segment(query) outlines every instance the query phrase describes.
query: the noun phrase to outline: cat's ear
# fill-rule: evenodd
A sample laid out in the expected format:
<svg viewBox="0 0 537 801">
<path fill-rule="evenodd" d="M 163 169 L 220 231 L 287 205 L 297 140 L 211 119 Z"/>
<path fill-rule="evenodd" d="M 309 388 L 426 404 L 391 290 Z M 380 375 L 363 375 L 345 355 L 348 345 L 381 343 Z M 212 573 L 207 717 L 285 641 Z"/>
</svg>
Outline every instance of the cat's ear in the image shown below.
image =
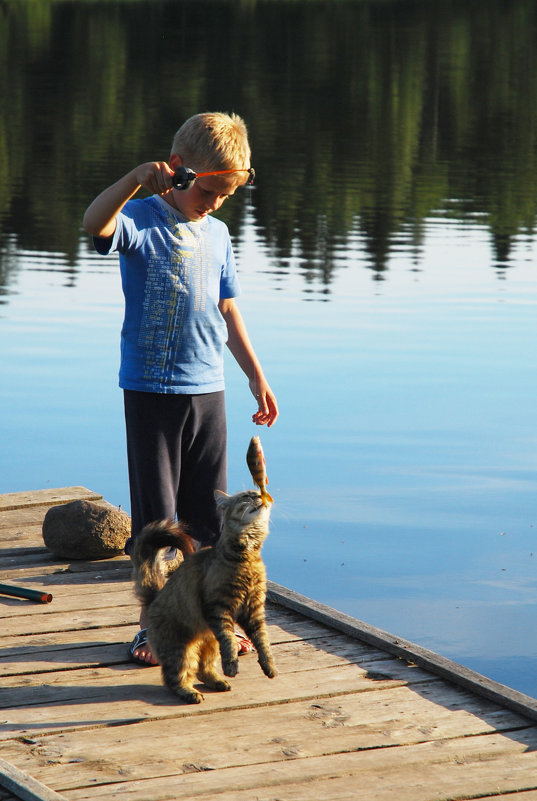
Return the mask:
<svg viewBox="0 0 537 801">
<path fill-rule="evenodd" d="M 224 492 L 220 490 L 216 489 L 214 493 L 215 500 L 218 508 L 224 508 L 228 505 L 229 501 L 232 496 L 231 496 Z"/>
</svg>

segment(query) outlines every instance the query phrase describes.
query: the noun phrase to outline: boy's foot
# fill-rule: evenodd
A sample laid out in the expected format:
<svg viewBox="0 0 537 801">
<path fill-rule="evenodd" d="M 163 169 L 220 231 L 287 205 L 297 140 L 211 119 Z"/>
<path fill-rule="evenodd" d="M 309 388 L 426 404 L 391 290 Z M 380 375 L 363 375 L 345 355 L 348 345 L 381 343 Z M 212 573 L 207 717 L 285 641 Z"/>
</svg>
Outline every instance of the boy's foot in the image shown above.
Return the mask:
<svg viewBox="0 0 537 801">
<path fill-rule="evenodd" d="M 150 648 L 148 644 L 147 633 L 147 629 L 145 628 L 137 632 L 128 650 L 128 653 L 131 660 L 143 666 L 158 666 L 158 662 L 153 656 Z"/>
<path fill-rule="evenodd" d="M 158 661 L 154 658 L 148 643 L 147 633 L 147 629 L 143 627 L 135 636 L 128 650 L 128 653 L 131 660 L 143 666 L 158 666 Z M 250 652 L 254 650 L 252 642 L 245 636 L 235 631 L 238 648 L 238 654 L 239 656 Z"/>
<path fill-rule="evenodd" d="M 254 650 L 253 644 L 247 637 L 240 633 L 236 631 L 235 634 L 237 640 L 238 650 L 238 654 L 239 656 L 250 652 Z"/>
</svg>

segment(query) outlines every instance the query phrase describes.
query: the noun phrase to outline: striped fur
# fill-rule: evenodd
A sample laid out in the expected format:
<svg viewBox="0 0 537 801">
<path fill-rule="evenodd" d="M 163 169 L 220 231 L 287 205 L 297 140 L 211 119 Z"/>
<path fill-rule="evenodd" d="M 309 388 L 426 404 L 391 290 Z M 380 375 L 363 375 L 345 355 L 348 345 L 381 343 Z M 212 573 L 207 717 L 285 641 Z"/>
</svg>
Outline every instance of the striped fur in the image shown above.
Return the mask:
<svg viewBox="0 0 537 801">
<path fill-rule="evenodd" d="M 137 596 L 144 606 L 149 606 L 166 582 L 170 573 L 174 571 L 188 554 L 194 553 L 195 549 L 194 542 L 182 525 L 163 520 L 146 526 L 135 540 L 132 558 L 134 569 L 135 591 Z M 177 548 L 177 557 L 170 561 L 164 561 L 165 548 Z"/>
<path fill-rule="evenodd" d="M 271 505 L 266 503 L 257 490 L 250 490 L 230 496 L 217 492 L 217 502 L 224 512 L 223 530 L 215 546 L 185 556 L 184 560 L 163 586 L 159 583 L 162 576 L 160 568 L 156 576 L 147 566 L 155 562 L 154 552 L 168 543 L 166 531 L 170 524 L 159 523 L 146 527 L 137 540 L 137 552 L 146 556 L 136 567 L 136 579 L 141 597 L 151 599 L 148 610 L 149 640 L 161 665 L 164 682 L 171 691 L 187 702 L 199 703 L 204 697 L 192 684 L 197 678 L 210 689 L 223 691 L 231 689 L 231 685 L 218 674 L 216 667 L 220 651 L 223 673 L 231 678 L 238 673 L 238 650 L 233 625 L 237 622 L 253 642 L 263 672 L 271 678 L 277 674 L 270 648 L 265 621 L 266 574 L 260 550 L 268 532 Z"/>
</svg>

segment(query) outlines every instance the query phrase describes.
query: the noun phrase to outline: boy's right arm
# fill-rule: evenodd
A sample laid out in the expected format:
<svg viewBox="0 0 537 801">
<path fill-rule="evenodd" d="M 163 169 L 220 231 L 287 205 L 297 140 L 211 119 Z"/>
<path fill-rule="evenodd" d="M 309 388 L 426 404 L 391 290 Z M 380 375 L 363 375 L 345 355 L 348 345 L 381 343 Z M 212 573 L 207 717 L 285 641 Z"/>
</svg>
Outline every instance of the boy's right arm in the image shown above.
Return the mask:
<svg viewBox="0 0 537 801">
<path fill-rule="evenodd" d="M 140 165 L 128 173 L 97 196 L 86 210 L 83 220 L 83 225 L 86 231 L 93 236 L 106 238 L 114 234 L 116 226 L 116 218 L 128 200 L 134 196 L 142 186 L 154 194 L 163 195 L 172 188 L 172 177 L 174 173 L 166 162 L 149 162 Z"/>
</svg>

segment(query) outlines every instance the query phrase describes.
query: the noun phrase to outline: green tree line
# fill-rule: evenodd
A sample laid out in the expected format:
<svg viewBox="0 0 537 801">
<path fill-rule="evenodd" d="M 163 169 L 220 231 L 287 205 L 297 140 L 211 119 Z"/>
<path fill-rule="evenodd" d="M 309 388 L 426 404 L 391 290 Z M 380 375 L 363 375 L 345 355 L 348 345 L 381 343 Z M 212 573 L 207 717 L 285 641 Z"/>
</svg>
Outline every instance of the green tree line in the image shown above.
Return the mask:
<svg viewBox="0 0 537 801">
<path fill-rule="evenodd" d="M 364 242 L 370 268 L 380 275 L 389 267 L 390 252 L 402 232 L 413 240 L 418 258 L 425 219 L 440 208 L 463 222 L 478 220 L 489 228 L 494 258 L 505 264 L 517 235 L 533 233 L 536 218 L 537 6 L 532 0 L 240 0 L 15 0 L 0 5 L 0 271 L 13 246 L 63 253 L 75 265 L 81 241 L 80 219 L 92 196 L 140 161 L 167 157 L 173 132 L 188 115 L 207 109 L 235 110 L 248 120 L 258 181 L 253 206 L 257 227 L 271 254 L 283 264 L 297 253 L 305 268 L 329 282 L 335 252 L 358 230 Z M 224 216 L 235 236 L 241 236 L 242 206 L 229 203 Z"/>
</svg>

